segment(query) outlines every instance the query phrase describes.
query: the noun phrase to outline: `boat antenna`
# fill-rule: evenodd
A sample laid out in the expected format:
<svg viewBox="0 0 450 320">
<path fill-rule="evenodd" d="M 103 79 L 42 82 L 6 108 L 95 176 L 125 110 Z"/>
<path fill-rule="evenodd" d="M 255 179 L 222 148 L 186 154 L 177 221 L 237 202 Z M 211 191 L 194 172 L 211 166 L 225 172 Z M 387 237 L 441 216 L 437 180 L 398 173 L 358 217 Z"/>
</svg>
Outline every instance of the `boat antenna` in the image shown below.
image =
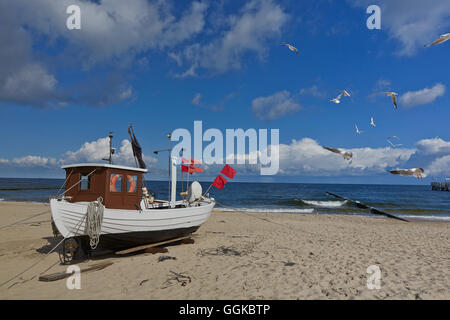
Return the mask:
<svg viewBox="0 0 450 320">
<path fill-rule="evenodd" d="M 111 163 L 112 165 L 112 156 L 115 152 L 115 150 L 116 149 L 112 148 L 112 144 L 113 132 L 109 132 L 109 140 L 110 138 L 109 145 L 109 158 L 104 158 L 101 160 L 108 161 L 110 165 Z"/>
</svg>

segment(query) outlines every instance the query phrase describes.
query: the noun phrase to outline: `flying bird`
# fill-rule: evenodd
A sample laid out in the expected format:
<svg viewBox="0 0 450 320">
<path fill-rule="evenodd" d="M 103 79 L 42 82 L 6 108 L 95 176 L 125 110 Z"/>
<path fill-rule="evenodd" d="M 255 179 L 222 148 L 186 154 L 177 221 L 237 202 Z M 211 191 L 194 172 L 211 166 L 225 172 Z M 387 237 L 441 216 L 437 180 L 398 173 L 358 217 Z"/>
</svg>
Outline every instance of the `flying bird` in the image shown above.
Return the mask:
<svg viewBox="0 0 450 320">
<path fill-rule="evenodd" d="M 403 145 L 401 144 L 394 144 L 389 140 L 386 141 L 394 148 L 401 146 Z"/>
<path fill-rule="evenodd" d="M 339 90 L 343 95 L 347 97 L 351 97 L 351 95 L 345 90 Z"/>
<path fill-rule="evenodd" d="M 299 54 L 299 53 L 298 49 L 293 46 L 289 44 L 285 43 L 286 44 L 282 44 L 282 46 L 285 46 L 289 48 L 289 49 L 297 54 Z"/>
<path fill-rule="evenodd" d="M 340 100 L 343 94 L 342 93 L 340 94 L 335 98 L 330 100 L 330 101 L 335 103 L 338 104 L 340 103 Z"/>
<path fill-rule="evenodd" d="M 392 97 L 392 101 L 395 109 L 397 109 L 397 102 L 396 97 L 398 94 L 394 92 L 385 92 L 386 96 L 390 96 Z"/>
<path fill-rule="evenodd" d="M 428 47 L 445 42 L 445 41 L 450 40 L 450 33 L 445 34 L 441 35 L 438 39 L 433 42 L 429 44 L 425 45 L 425 47 Z"/>
<path fill-rule="evenodd" d="M 357 135 L 358 134 L 360 134 L 364 131 L 360 131 L 356 124 L 355 125 Z"/>
<path fill-rule="evenodd" d="M 427 175 L 424 174 L 424 169 L 422 168 L 413 168 L 411 169 L 403 169 L 389 170 L 389 172 L 396 175 L 407 176 L 414 176 L 417 178 L 423 178 Z"/>
<path fill-rule="evenodd" d="M 346 151 L 335 148 L 328 147 L 324 146 L 323 148 L 332 152 L 339 154 L 343 156 L 345 160 L 350 160 L 352 158 L 353 154 L 350 152 L 346 152 Z"/>
<path fill-rule="evenodd" d="M 396 136 L 391 136 L 387 138 L 389 139 L 394 138 L 400 140 L 400 138 Z"/>
<path fill-rule="evenodd" d="M 374 127 L 376 127 L 375 122 L 374 124 L 374 119 L 375 118 L 371 117 L 370 125 Z"/>
</svg>

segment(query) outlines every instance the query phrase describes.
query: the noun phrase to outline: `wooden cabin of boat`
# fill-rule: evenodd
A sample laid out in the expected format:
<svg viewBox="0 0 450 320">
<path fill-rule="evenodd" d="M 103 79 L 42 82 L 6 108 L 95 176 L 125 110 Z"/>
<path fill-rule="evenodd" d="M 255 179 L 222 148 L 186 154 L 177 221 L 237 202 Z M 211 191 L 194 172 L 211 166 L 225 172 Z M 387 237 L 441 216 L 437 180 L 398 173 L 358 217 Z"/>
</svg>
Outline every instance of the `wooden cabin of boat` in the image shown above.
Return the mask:
<svg viewBox="0 0 450 320">
<path fill-rule="evenodd" d="M 83 163 L 64 166 L 62 167 L 66 172 L 66 189 L 65 196 L 68 202 L 89 202 L 94 201 L 101 197 L 103 198 L 103 203 L 106 208 L 117 209 L 140 210 L 140 205 L 143 180 L 143 174 L 147 172 L 147 169 L 143 169 L 109 164 L 93 164 Z"/>
</svg>

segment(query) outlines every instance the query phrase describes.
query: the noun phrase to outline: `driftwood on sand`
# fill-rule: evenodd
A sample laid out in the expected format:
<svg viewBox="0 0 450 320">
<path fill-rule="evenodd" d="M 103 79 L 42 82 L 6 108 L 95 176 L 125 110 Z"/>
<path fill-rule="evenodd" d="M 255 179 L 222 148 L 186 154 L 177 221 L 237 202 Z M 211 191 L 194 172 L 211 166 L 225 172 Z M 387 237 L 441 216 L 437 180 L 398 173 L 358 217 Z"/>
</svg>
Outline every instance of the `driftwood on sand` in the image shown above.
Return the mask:
<svg viewBox="0 0 450 320">
<path fill-rule="evenodd" d="M 39 277 L 39 281 L 49 282 L 59 280 L 70 277 L 70 276 L 74 274 L 75 272 L 70 273 L 64 272 L 58 272 L 60 273 L 55 273 L 41 276 Z M 93 265 L 84 269 L 81 269 L 80 272 L 81 273 L 90 271 L 99 270 L 103 269 L 113 264 L 113 262 L 103 262 L 105 263 L 101 263 Z"/>
</svg>

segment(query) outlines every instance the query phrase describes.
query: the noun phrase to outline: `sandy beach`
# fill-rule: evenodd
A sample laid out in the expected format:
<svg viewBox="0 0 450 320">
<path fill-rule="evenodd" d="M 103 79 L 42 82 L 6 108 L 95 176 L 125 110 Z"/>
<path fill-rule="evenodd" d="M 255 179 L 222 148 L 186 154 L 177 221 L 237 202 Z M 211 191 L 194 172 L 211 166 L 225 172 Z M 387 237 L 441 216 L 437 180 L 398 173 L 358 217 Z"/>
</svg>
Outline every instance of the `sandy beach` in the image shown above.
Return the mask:
<svg viewBox="0 0 450 320">
<path fill-rule="evenodd" d="M 38 281 L 39 275 L 65 271 L 67 266 L 60 265 L 57 252 L 46 254 L 57 242 L 52 235 L 49 207 L 44 204 L 0 202 L 0 284 L 26 269 L 35 262 L 42 259 L 38 264 L 17 278 L 0 287 L 0 299 L 7 299 L 450 299 L 450 222 L 415 221 L 407 223 L 390 219 L 335 215 L 223 212 L 215 210 L 208 221 L 192 236 L 196 243 L 167 246 L 168 252 L 155 254 L 148 253 L 124 257 L 108 256 L 97 258 L 77 264 L 82 268 L 101 262 L 110 261 L 115 263 L 105 269 L 81 274 L 81 289 L 68 290 L 66 286 L 66 280 L 47 282 Z M 368 289 L 367 280 L 370 276 L 366 269 L 372 265 L 378 266 L 381 272 L 381 289 Z M 164 255 L 177 258 L 158 262 L 158 257 Z M 15 222 L 40 213 L 44 213 L 31 219 L 10 225 Z M 175 279 L 174 274 L 183 274 L 186 278 Z"/>
</svg>

